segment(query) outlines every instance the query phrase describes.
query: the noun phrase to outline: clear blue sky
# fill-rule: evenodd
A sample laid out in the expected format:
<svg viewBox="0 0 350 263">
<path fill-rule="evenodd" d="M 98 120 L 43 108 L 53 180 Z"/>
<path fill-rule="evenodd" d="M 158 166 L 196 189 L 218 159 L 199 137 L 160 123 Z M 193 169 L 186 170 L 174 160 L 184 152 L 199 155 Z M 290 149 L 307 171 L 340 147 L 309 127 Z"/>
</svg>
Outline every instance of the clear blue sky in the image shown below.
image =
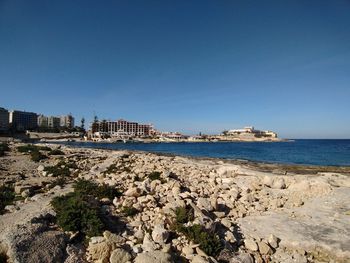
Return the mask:
<svg viewBox="0 0 350 263">
<path fill-rule="evenodd" d="M 123 118 L 148 123 L 154 123 L 157 128 L 188 133 L 212 133 L 253 124 L 256 128 L 275 130 L 281 137 L 296 138 L 350 138 L 350 0 L 282 1 L 218 1 L 192 0 L 174 1 L 163 0 L 155 1 L 82 1 L 62 0 L 52 1 L 0 0 L 0 106 L 12 109 L 20 109 L 51 115 L 72 113 L 78 121 L 83 116 L 90 122 L 95 111 L 99 118 L 112 119 Z"/>
</svg>

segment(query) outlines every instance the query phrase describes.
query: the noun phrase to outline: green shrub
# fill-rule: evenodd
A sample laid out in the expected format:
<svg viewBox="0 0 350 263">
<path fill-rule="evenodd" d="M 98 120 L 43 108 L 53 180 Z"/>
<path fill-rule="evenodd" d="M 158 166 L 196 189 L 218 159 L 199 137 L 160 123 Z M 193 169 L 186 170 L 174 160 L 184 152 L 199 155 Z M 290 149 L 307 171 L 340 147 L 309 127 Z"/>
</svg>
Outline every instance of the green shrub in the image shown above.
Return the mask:
<svg viewBox="0 0 350 263">
<path fill-rule="evenodd" d="M 100 208 L 99 203 L 90 196 L 83 195 L 79 193 L 75 192 L 69 194 L 65 196 L 55 197 L 51 203 L 53 207 L 56 212 L 56 216 L 58 225 L 65 231 L 78 231 L 85 235 L 92 236 L 100 235 L 105 228 L 103 221 L 103 216 Z"/>
<path fill-rule="evenodd" d="M 121 193 L 115 188 L 111 186 L 104 184 L 103 185 L 99 185 L 93 182 L 82 179 L 77 180 L 73 186 L 73 187 L 75 191 L 76 192 L 82 195 L 90 195 L 100 199 L 105 198 L 114 199 L 114 197 L 121 196 Z"/>
<path fill-rule="evenodd" d="M 151 173 L 148 175 L 148 177 L 151 181 L 156 180 L 160 180 L 161 173 L 157 171 L 155 171 Z"/>
<path fill-rule="evenodd" d="M 75 162 L 73 161 L 68 161 L 67 164 L 64 160 L 60 160 L 56 165 L 57 166 L 64 166 L 68 168 L 77 169 L 79 168 Z"/>
<path fill-rule="evenodd" d="M 59 176 L 61 177 L 57 177 L 54 181 L 52 181 L 49 186 L 50 189 L 56 187 L 54 186 L 58 186 L 63 187 L 66 183 L 67 181 L 65 177 Z"/>
<path fill-rule="evenodd" d="M 0 252 L 0 263 L 7 263 L 8 262 L 8 258 L 6 254 L 4 252 Z"/>
<path fill-rule="evenodd" d="M 216 256 L 223 248 L 220 240 L 217 235 L 210 233 L 203 227 L 201 225 L 195 224 L 189 227 L 186 227 L 183 225 L 194 220 L 194 211 L 192 207 L 188 207 L 184 208 L 183 207 L 179 207 L 175 209 L 175 221 L 171 228 L 177 232 L 183 233 L 186 237 L 194 242 L 194 243 L 199 244 L 201 249 L 207 254 L 211 256 Z"/>
<path fill-rule="evenodd" d="M 49 147 L 45 146 L 38 146 L 30 144 L 28 144 L 26 145 L 17 147 L 17 150 L 20 152 L 25 153 L 38 151 L 42 150 L 40 151 L 49 151 L 53 150 Z"/>
<path fill-rule="evenodd" d="M 39 161 L 47 158 L 47 156 L 38 151 L 34 151 L 30 153 L 31 157 L 31 160 L 35 162 L 39 162 Z"/>
<path fill-rule="evenodd" d="M 179 224 L 184 224 L 194 220 L 194 212 L 192 207 L 186 208 L 182 207 L 178 207 L 175 209 L 176 223 Z"/>
<path fill-rule="evenodd" d="M 0 150 L 3 150 L 5 152 L 6 151 L 10 151 L 10 149 L 7 143 L 0 143 Z"/>
<path fill-rule="evenodd" d="M 10 149 L 7 143 L 0 143 L 0 156 L 4 156 L 5 154 L 5 152 L 10 151 Z"/>
<path fill-rule="evenodd" d="M 115 165 L 117 164 L 112 164 L 102 173 L 107 174 L 111 174 L 115 173 L 119 170 L 117 166 Z"/>
<path fill-rule="evenodd" d="M 0 213 L 1 215 L 4 211 L 5 206 L 12 204 L 15 198 L 15 194 L 14 189 L 12 186 L 1 185 L 3 186 L 0 186 Z"/>
<path fill-rule="evenodd" d="M 70 171 L 68 167 L 64 167 L 57 165 L 53 166 L 48 166 L 44 168 L 44 172 L 45 170 L 48 174 L 52 174 L 54 178 L 59 176 L 64 177 L 70 176 Z"/>
<path fill-rule="evenodd" d="M 211 256 L 215 256 L 219 254 L 219 253 L 223 248 L 223 247 L 218 236 L 215 234 L 210 233 L 200 225 L 196 224 L 195 225 L 188 227 L 183 227 L 181 232 L 189 239 L 193 241 L 194 243 L 199 244 L 199 246 L 207 255 Z"/>
<path fill-rule="evenodd" d="M 121 211 L 125 216 L 134 216 L 140 212 L 139 210 L 131 206 L 126 206 L 128 207 L 123 207 Z"/>
<path fill-rule="evenodd" d="M 62 151 L 58 149 L 53 149 L 55 150 L 51 150 L 49 153 L 49 155 L 64 155 L 66 154 Z"/>
</svg>

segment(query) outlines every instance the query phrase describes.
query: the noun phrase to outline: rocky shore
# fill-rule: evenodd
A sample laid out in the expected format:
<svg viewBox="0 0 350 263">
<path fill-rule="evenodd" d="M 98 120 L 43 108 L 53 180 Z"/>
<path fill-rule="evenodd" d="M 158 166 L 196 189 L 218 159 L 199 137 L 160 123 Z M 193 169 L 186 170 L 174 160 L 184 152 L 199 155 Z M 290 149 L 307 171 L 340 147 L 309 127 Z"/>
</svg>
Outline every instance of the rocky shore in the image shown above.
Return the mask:
<svg viewBox="0 0 350 263">
<path fill-rule="evenodd" d="M 234 263 L 267 262 L 350 262 L 350 167 L 310 167 L 277 165 L 160 155 L 141 152 L 101 150 L 51 145 L 35 150 L 38 154 L 33 155 L 33 148 L 27 152 L 19 150 L 20 144 L 12 144 L 4 156 L 0 157 L 0 184 L 3 192 L 12 191 L 14 197 L 11 203 L 5 203 L 0 220 L 0 262 L 50 262 L 149 263 L 191 262 L 195 263 L 218 262 Z M 108 197 L 97 196 L 89 193 L 90 198 L 105 221 L 97 235 L 82 235 L 77 231 L 67 231 L 58 210 L 52 202 L 58 195 L 76 197 L 72 193 L 77 191 L 77 182 L 94 182 L 96 187 L 118 190 L 118 195 L 108 190 Z M 91 234 L 95 224 L 87 227 Z"/>
</svg>

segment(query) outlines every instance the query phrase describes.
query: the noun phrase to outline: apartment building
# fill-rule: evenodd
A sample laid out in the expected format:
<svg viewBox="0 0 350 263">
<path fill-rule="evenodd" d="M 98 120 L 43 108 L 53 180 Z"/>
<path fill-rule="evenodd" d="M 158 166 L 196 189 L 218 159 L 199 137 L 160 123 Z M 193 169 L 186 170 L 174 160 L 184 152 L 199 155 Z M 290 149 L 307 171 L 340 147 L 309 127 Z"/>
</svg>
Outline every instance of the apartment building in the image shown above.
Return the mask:
<svg viewBox="0 0 350 263">
<path fill-rule="evenodd" d="M 18 131 L 32 130 L 37 128 L 38 126 L 38 116 L 36 113 L 30 112 L 20 111 L 14 110 L 9 113 L 9 123 L 13 130 Z"/>
<path fill-rule="evenodd" d="M 62 116 L 60 118 L 60 126 L 63 127 L 71 129 L 74 128 L 74 117 L 70 114 Z"/>
<path fill-rule="evenodd" d="M 8 131 L 9 129 L 9 114 L 8 110 L 4 109 L 5 108 L 0 108 L 0 133 L 3 133 Z"/>
<path fill-rule="evenodd" d="M 108 133 L 112 135 L 121 134 L 123 134 L 133 136 L 150 136 L 151 134 L 152 129 L 152 125 L 146 124 L 140 124 L 136 122 L 132 122 L 121 119 L 117 121 L 100 121 L 92 123 L 91 127 L 92 133 L 98 132 L 103 133 Z"/>
</svg>

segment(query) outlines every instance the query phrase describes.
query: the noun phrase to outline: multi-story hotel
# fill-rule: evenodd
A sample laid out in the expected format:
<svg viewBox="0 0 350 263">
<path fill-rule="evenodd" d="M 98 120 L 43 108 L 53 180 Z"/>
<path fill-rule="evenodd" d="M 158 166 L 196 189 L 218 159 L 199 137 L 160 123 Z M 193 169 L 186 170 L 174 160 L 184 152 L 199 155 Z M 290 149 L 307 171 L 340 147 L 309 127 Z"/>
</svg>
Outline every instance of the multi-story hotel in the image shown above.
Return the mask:
<svg viewBox="0 0 350 263">
<path fill-rule="evenodd" d="M 38 126 L 41 128 L 57 129 L 58 128 L 61 126 L 61 119 L 60 117 L 50 116 L 39 115 L 38 118 Z M 62 126 L 65 127 L 67 126 Z M 63 124 L 65 124 L 64 122 Z"/>
<path fill-rule="evenodd" d="M 152 125 L 148 124 L 140 124 L 136 122 L 131 122 L 124 120 L 121 119 L 117 121 L 100 121 L 92 123 L 91 129 L 93 133 L 98 132 L 103 133 L 107 133 L 111 135 L 116 135 L 121 134 L 135 136 L 150 136 L 153 129 Z"/>
<path fill-rule="evenodd" d="M 70 129 L 74 128 L 74 118 L 70 113 L 69 115 L 61 116 L 60 119 L 60 125 L 61 127 L 65 127 Z"/>
<path fill-rule="evenodd" d="M 38 124 L 38 117 L 36 113 L 30 112 L 20 111 L 14 110 L 9 113 L 9 121 L 10 125 L 14 130 L 19 131 L 32 130 L 37 128 Z"/>
<path fill-rule="evenodd" d="M 9 129 L 9 114 L 8 110 L 4 109 L 5 108 L 0 108 L 0 133 L 7 132 Z"/>
</svg>

